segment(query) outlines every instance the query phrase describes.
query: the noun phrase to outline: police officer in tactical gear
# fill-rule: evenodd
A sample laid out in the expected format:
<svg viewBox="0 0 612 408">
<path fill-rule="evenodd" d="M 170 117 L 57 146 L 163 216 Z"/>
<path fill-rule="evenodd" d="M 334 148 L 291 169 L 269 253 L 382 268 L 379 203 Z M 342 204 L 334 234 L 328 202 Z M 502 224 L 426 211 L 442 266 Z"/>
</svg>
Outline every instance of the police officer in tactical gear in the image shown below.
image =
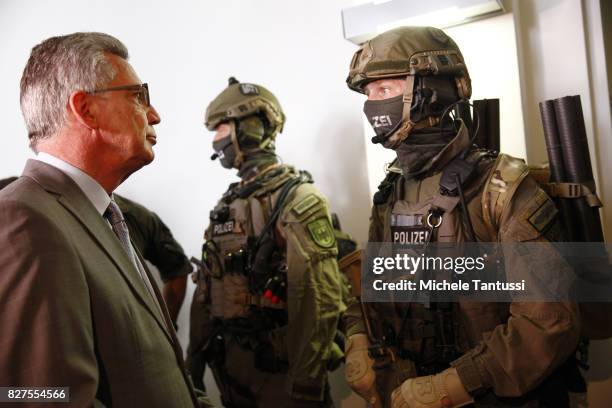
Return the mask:
<svg viewBox="0 0 612 408">
<path fill-rule="evenodd" d="M 471 95 L 471 82 L 462 54 L 454 41 L 439 29 L 428 27 L 402 27 L 384 33 L 364 43 L 354 55 L 347 80 L 349 88 L 368 96 L 363 109 L 376 134 L 372 141 L 396 152 L 397 157 L 375 195 L 368 241 L 413 244 L 427 242 L 519 242 L 560 240 L 561 232 L 555 206 L 530 175 L 523 160 L 472 147 L 468 130 L 461 120 L 453 120 L 448 113 L 458 103 L 466 103 Z M 568 406 L 566 374 L 577 372 L 572 356 L 579 342 L 580 320 L 577 305 L 569 303 L 483 303 L 461 301 L 456 303 L 389 303 L 351 304 L 344 317 L 348 339 L 346 349 L 346 378 L 352 388 L 374 407 L 420 407 L 502 406 L 557 407 Z M 550 260 L 551 268 L 558 260 L 553 253 Z"/>
<path fill-rule="evenodd" d="M 284 407 L 289 406 L 326 407 L 332 405 L 326 371 L 338 365 L 343 355 L 340 347 L 334 342 L 340 314 L 345 310 L 341 281 L 336 261 L 337 247 L 327 201 L 313 185 L 309 174 L 279 162 L 275 153 L 275 137 L 282 131 L 285 116 L 276 97 L 264 87 L 230 78 L 229 85 L 208 106 L 205 116 L 205 126 L 214 133 L 213 148 L 223 167 L 237 169 L 241 182 L 231 184 L 210 215 L 210 223 L 205 232 L 201 270 L 194 299 L 205 317 L 202 343 L 225 406 L 232 407 Z"/>
</svg>

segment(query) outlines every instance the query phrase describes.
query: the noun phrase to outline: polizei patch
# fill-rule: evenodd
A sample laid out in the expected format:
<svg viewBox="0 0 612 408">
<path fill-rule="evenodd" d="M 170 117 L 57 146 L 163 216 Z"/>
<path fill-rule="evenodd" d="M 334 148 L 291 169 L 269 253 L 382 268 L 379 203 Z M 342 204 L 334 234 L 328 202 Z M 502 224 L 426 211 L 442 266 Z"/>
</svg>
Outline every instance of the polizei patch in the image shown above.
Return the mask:
<svg viewBox="0 0 612 408">
<path fill-rule="evenodd" d="M 423 244 L 429 240 L 430 228 L 423 224 L 423 215 L 419 214 L 410 215 L 398 214 L 391 214 L 391 224 L 392 242 L 400 244 Z"/>
<path fill-rule="evenodd" d="M 392 242 L 399 244 L 423 244 L 428 241 L 429 236 L 430 232 L 430 228 L 425 226 L 407 227 L 395 226 L 397 227 L 391 227 L 392 237 Z"/>
<path fill-rule="evenodd" d="M 213 235 L 216 236 L 222 235 L 233 232 L 235 223 L 234 220 L 230 220 L 225 222 L 216 224 L 213 227 Z"/>
</svg>

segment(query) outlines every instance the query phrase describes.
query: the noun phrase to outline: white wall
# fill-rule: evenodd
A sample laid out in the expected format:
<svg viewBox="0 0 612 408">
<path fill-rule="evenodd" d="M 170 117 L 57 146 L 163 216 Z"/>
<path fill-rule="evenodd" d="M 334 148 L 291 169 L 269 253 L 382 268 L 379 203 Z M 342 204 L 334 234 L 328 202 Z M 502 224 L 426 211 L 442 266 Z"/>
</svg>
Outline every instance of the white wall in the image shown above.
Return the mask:
<svg viewBox="0 0 612 408">
<path fill-rule="evenodd" d="M 546 152 L 538 105 L 542 101 L 570 95 L 580 95 L 593 168 L 598 187 L 598 194 L 604 204 L 601 214 L 607 242 L 612 239 L 612 180 L 609 176 L 612 172 L 612 162 L 608 159 L 612 148 L 608 77 L 610 66 L 606 67 L 606 60 L 602 26 L 602 17 L 599 0 L 547 0 L 529 1 L 513 0 L 511 4 L 515 20 L 521 75 L 523 108 L 528 160 L 533 164 L 546 160 Z M 589 382 L 588 397 L 591 408 L 609 407 L 612 396 L 612 340 L 591 342 L 590 359 L 591 369 L 584 373 Z"/>
<path fill-rule="evenodd" d="M 546 160 L 546 152 L 538 104 L 542 101 L 570 95 L 580 95 L 595 178 L 598 186 L 598 195 L 606 205 L 601 210 L 602 220 L 607 240 L 612 240 L 612 207 L 608 204 L 612 195 L 612 179 L 603 176 L 612 173 L 612 163 L 608 158 L 612 148 L 609 86 L 600 5 L 598 0 L 540 0 L 536 2 L 527 2 L 515 0 L 511 3 L 517 29 L 517 46 L 521 63 L 522 95 L 528 159 L 532 164 Z"/>
<path fill-rule="evenodd" d="M 231 181 L 236 181 L 233 173 L 221 169 L 219 162 L 210 162 L 212 135 L 202 126 L 205 106 L 227 85 L 227 78 L 232 74 L 242 81 L 261 83 L 274 92 L 282 103 L 288 118 L 284 133 L 278 137 L 278 152 L 286 162 L 311 171 L 319 188 L 328 196 L 333 210 L 339 213 L 344 228 L 362 243 L 366 238 L 370 199 L 367 183 L 359 98 L 345 86 L 345 80 L 354 46 L 343 39 L 339 9 L 350 4 L 348 0 L 323 0 L 293 1 L 275 0 L 241 1 L 237 0 L 205 1 L 98 0 L 85 2 L 76 0 L 38 1 L 1 0 L 0 8 L 0 178 L 21 173 L 25 159 L 31 156 L 18 102 L 20 77 L 31 48 L 46 37 L 78 31 L 104 31 L 121 39 L 130 50 L 132 64 L 143 81 L 150 83 L 152 102 L 161 115 L 155 161 L 131 177 L 118 190 L 159 213 L 189 255 L 199 255 L 204 227 L 207 223 L 209 211 Z M 186 346 L 189 305 L 193 288 L 191 284 L 179 321 L 181 342 Z"/>
</svg>

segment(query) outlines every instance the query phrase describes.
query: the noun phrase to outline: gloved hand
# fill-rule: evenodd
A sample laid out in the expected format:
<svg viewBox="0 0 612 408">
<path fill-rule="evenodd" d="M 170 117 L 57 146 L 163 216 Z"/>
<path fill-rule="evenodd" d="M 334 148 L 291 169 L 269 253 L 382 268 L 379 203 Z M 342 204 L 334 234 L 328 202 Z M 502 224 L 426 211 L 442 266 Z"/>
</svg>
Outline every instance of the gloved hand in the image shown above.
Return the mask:
<svg viewBox="0 0 612 408">
<path fill-rule="evenodd" d="M 472 403 L 473 399 L 466 390 L 461 381 L 455 368 L 449 368 L 438 374 L 431 376 L 425 376 L 408 379 L 399 387 L 393 391 L 391 404 L 392 408 L 458 408 Z"/>
<path fill-rule="evenodd" d="M 345 359 L 345 371 L 346 381 L 353 390 L 355 392 L 363 398 L 374 408 L 378 408 L 382 407 L 382 402 L 376 388 L 376 378 L 375 373 L 372 367 L 373 362 L 368 353 L 368 348 L 369 344 L 367 336 L 362 333 L 358 333 L 349 337 L 346 342 Z"/>
</svg>

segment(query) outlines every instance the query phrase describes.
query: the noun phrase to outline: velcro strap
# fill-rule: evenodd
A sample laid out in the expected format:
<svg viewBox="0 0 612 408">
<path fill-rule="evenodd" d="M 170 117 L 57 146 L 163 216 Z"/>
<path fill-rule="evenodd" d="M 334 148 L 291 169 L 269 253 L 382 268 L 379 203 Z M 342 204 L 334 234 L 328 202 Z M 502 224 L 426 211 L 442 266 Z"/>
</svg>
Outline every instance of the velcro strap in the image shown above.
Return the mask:
<svg viewBox="0 0 612 408">
<path fill-rule="evenodd" d="M 245 298 L 246 305 L 252 305 L 260 307 L 262 306 L 262 297 L 258 295 L 251 294 L 247 294 Z"/>
<path fill-rule="evenodd" d="M 259 308 L 264 307 L 271 308 L 280 309 L 284 308 L 285 302 L 281 301 L 278 303 L 272 303 L 268 300 L 262 296 L 257 294 L 249 294 L 251 293 L 234 298 L 233 303 L 238 305 L 249 306 L 254 306 Z"/>
<path fill-rule="evenodd" d="M 232 302 L 231 303 L 238 305 L 243 305 L 241 306 L 250 305 L 261 306 L 262 302 L 262 300 L 261 296 L 247 293 L 245 294 L 241 294 L 232 298 Z"/>
<path fill-rule="evenodd" d="M 471 395 L 477 395 L 485 389 L 485 386 L 482 381 L 478 368 L 473 360 L 471 353 L 468 352 L 457 359 L 451 362 L 451 366 L 456 368 L 462 384 Z"/>
<path fill-rule="evenodd" d="M 593 191 L 595 191 L 595 186 L 593 181 L 586 183 L 572 183 L 568 182 L 558 183 L 544 183 L 540 185 L 550 197 L 557 198 L 585 198 L 590 207 L 601 207 L 602 203 L 598 197 Z"/>
</svg>

